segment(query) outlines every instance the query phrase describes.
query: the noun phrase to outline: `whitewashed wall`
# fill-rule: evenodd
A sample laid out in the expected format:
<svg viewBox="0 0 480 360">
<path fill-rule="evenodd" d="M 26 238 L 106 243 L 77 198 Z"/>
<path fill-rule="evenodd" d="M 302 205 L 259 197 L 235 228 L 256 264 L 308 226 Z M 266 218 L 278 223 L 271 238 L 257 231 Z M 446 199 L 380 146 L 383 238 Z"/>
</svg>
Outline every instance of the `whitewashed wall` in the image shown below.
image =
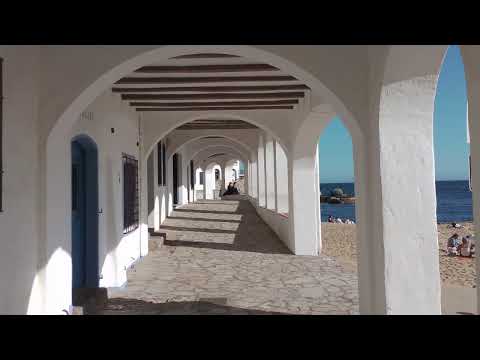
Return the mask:
<svg viewBox="0 0 480 360">
<path fill-rule="evenodd" d="M 40 311 L 42 303 L 41 280 L 36 275 L 41 269 L 38 257 L 41 227 L 39 213 L 39 200 L 41 195 L 39 169 L 39 150 L 40 143 L 38 117 L 39 79 L 39 48 L 30 46 L 0 46 L 0 57 L 4 58 L 3 69 L 3 164 L 4 168 L 3 181 L 3 212 L 0 212 L 0 314 L 15 314 L 36 313 Z"/>
<path fill-rule="evenodd" d="M 141 238 L 141 228 L 127 234 L 123 234 L 123 174 L 122 153 L 128 154 L 139 160 L 140 153 L 137 144 L 139 138 L 138 115 L 131 108 L 121 101 L 118 95 L 107 91 L 93 103 L 86 111 L 93 113 L 93 118 L 79 120 L 72 129 L 71 138 L 80 134 L 85 134 L 91 137 L 96 143 L 98 147 L 99 187 L 99 209 L 104 211 L 99 216 L 99 267 L 101 276 L 100 287 L 113 287 L 123 285 L 126 281 L 126 269 L 140 257 L 141 240 L 148 242 L 148 237 Z M 110 131 L 114 127 L 114 134 Z M 158 212 L 154 215 L 158 218 Z"/>
</svg>

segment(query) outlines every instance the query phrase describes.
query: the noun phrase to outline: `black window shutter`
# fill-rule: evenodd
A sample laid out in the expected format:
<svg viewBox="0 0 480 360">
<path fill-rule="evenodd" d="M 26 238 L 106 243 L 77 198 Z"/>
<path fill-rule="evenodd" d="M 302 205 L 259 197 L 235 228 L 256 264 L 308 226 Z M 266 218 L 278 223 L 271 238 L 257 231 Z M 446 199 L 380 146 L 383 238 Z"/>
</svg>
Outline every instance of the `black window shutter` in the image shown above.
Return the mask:
<svg viewBox="0 0 480 360">
<path fill-rule="evenodd" d="M 162 142 L 158 142 L 157 145 L 157 181 L 159 186 L 163 185 L 163 173 L 162 166 L 163 162 L 162 153 Z"/>
<path fill-rule="evenodd" d="M 167 185 L 166 184 L 166 150 L 165 143 L 162 143 L 162 160 L 163 178 L 163 186 Z"/>
<path fill-rule="evenodd" d="M 194 168 L 194 164 L 192 159 L 190 162 L 190 185 L 192 190 L 194 190 L 195 177 Z"/>
<path fill-rule="evenodd" d="M 124 233 L 131 232 L 139 227 L 139 211 L 138 166 L 138 161 L 134 158 L 127 155 L 123 155 L 123 170 L 124 176 L 123 180 L 124 220 Z"/>
</svg>

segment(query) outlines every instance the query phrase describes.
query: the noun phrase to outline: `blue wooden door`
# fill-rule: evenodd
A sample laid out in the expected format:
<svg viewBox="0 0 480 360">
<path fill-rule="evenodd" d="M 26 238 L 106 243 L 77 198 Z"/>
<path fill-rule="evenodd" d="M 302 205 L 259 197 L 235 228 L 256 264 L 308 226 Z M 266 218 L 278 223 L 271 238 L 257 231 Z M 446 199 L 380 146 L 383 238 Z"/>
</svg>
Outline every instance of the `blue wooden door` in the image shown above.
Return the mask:
<svg viewBox="0 0 480 360">
<path fill-rule="evenodd" d="M 73 288 L 78 288 L 85 287 L 86 283 L 86 156 L 85 151 L 81 145 L 74 141 L 72 144 L 72 268 L 72 284 Z"/>
</svg>

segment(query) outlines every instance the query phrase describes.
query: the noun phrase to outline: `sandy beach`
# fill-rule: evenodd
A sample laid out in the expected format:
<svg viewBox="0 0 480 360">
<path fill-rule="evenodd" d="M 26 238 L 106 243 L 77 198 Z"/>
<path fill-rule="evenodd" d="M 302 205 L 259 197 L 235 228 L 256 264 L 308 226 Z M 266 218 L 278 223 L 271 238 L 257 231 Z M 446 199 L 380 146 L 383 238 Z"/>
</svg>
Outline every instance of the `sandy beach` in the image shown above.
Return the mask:
<svg viewBox="0 0 480 360">
<path fill-rule="evenodd" d="M 446 246 L 447 239 L 456 232 L 462 237 L 469 234 L 473 234 L 473 223 L 461 223 L 462 228 L 453 228 L 448 224 L 438 224 L 439 244 L 439 255 L 441 278 L 444 285 L 453 285 L 465 287 L 475 287 L 475 258 L 449 257 L 444 250 Z M 345 267 L 353 271 L 357 271 L 356 264 L 356 249 L 355 232 L 356 226 L 343 224 L 322 223 L 322 234 L 324 254 L 335 258 L 341 262 Z"/>
</svg>

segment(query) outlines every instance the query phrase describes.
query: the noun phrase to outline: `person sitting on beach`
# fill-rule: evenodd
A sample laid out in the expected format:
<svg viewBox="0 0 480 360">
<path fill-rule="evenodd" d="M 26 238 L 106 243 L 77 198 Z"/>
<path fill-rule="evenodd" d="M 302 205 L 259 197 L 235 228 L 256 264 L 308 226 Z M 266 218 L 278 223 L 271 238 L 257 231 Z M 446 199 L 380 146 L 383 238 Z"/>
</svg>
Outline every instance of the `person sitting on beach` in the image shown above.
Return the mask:
<svg viewBox="0 0 480 360">
<path fill-rule="evenodd" d="M 462 238 L 462 243 L 460 247 L 460 256 L 465 257 L 471 257 L 471 242 L 469 238 L 465 237 Z"/>
<path fill-rule="evenodd" d="M 456 233 L 454 233 L 447 241 L 447 254 L 453 256 L 459 255 L 458 254 L 459 248 L 461 244 L 459 239 L 459 235 Z"/>
<path fill-rule="evenodd" d="M 337 218 L 336 221 L 336 223 L 343 223 L 342 219 L 341 218 Z"/>
<path fill-rule="evenodd" d="M 461 225 L 455 222 L 451 222 L 453 223 L 451 224 L 453 228 L 461 228 Z"/>
<path fill-rule="evenodd" d="M 332 215 L 331 214 L 328 218 L 328 222 L 330 223 L 334 223 L 334 219 Z"/>
</svg>

